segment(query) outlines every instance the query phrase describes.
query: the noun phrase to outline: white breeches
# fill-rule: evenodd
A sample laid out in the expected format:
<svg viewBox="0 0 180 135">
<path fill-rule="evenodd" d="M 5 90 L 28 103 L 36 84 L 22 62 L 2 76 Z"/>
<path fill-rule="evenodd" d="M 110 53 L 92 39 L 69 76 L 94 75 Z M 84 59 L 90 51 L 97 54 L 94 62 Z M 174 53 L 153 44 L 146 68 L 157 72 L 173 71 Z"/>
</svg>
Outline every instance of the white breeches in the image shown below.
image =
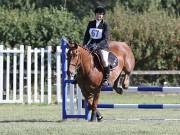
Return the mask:
<svg viewBox="0 0 180 135">
<path fill-rule="evenodd" d="M 105 50 L 100 50 L 100 54 L 102 61 L 103 66 L 106 67 L 108 66 L 108 58 L 109 52 Z"/>
</svg>

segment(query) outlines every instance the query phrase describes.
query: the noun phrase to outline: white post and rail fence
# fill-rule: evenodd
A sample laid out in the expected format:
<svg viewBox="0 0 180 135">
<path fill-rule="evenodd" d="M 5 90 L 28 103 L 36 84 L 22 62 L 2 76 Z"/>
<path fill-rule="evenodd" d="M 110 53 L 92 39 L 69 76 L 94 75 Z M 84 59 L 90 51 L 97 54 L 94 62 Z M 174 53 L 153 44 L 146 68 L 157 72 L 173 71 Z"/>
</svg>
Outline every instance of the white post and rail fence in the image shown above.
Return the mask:
<svg viewBox="0 0 180 135">
<path fill-rule="evenodd" d="M 20 45 L 20 47 L 11 49 L 10 48 L 6 48 L 2 45 L 0 45 L 0 103 L 29 103 L 27 104 L 36 103 L 46 103 L 50 104 L 55 102 L 58 103 L 62 102 L 61 91 L 61 47 L 59 46 L 56 47 L 56 52 L 52 54 L 52 47 L 48 46 L 47 48 L 33 48 L 30 46 L 24 47 L 24 45 Z M 176 74 L 180 75 L 180 71 L 134 71 L 133 74 Z M 51 63 L 54 62 L 54 64 Z"/>
<path fill-rule="evenodd" d="M 61 64 L 61 59 L 60 46 L 57 46 L 56 54 L 53 54 L 56 59 L 56 71 L 53 71 L 52 66 L 52 49 L 51 45 L 46 48 L 33 48 L 29 45 L 26 50 L 25 50 L 23 45 L 20 45 L 20 48 L 16 48 L 10 49 L 11 48 L 6 48 L 2 45 L 0 45 L 0 103 L 30 103 L 28 104 L 35 103 L 47 103 L 49 104 L 53 102 L 52 99 L 53 99 L 52 94 L 55 94 L 55 98 L 57 103 L 61 102 L 61 67 L 60 62 Z M 52 78 L 56 79 L 53 83 Z"/>
</svg>

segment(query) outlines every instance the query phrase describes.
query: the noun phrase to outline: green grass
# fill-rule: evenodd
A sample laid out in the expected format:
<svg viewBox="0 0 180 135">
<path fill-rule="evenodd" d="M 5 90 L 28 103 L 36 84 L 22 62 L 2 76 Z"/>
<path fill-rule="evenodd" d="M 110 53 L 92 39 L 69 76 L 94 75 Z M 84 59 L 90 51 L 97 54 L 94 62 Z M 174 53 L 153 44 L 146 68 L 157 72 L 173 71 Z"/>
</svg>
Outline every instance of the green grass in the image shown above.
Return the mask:
<svg viewBox="0 0 180 135">
<path fill-rule="evenodd" d="M 180 135 L 180 121 L 167 121 L 159 120 L 164 118 L 173 119 L 180 119 L 180 109 L 166 109 L 162 110 L 156 109 L 157 110 L 134 109 L 101 109 L 101 113 L 103 114 L 105 120 L 102 123 L 88 122 L 82 119 L 69 119 L 65 121 L 61 121 L 61 105 L 54 105 L 56 104 L 48 105 L 44 105 L 34 104 L 30 105 L 24 104 L 0 104 L 0 135 L 91 135 L 95 134 L 102 135 L 148 135 Z M 154 94 L 156 95 L 148 94 L 125 94 L 121 96 L 114 94 L 102 94 L 100 102 L 103 103 L 107 102 L 108 103 L 159 103 L 157 102 L 166 103 L 178 103 L 180 95 L 176 94 Z M 129 118 L 133 119 L 137 118 L 146 119 L 146 120 L 135 121 L 119 120 L 122 119 L 127 119 Z M 150 120 L 155 119 L 157 120 Z"/>
<path fill-rule="evenodd" d="M 120 104 L 127 103 L 138 103 L 136 104 L 144 103 L 148 104 L 149 103 L 155 104 L 160 103 L 162 104 L 169 103 L 173 104 L 180 103 L 180 94 L 168 93 L 170 94 L 165 94 L 158 92 L 160 93 L 154 92 L 149 92 L 148 95 L 146 91 L 146 93 L 137 93 L 139 94 L 133 93 L 124 93 L 123 95 L 119 95 L 115 93 L 110 93 L 108 94 L 104 92 L 102 92 L 100 98 L 100 102 L 103 103 L 122 103 Z"/>
</svg>

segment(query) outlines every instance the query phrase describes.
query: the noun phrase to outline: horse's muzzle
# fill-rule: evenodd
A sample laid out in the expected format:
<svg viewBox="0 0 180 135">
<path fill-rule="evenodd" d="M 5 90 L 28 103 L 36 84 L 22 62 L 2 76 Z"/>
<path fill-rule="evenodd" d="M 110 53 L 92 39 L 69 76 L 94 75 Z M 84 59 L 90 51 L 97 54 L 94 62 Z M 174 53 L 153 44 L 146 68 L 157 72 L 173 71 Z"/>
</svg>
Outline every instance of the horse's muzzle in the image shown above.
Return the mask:
<svg viewBox="0 0 180 135">
<path fill-rule="evenodd" d="M 68 77 L 74 77 L 76 75 L 74 73 L 68 70 L 67 73 Z"/>
</svg>

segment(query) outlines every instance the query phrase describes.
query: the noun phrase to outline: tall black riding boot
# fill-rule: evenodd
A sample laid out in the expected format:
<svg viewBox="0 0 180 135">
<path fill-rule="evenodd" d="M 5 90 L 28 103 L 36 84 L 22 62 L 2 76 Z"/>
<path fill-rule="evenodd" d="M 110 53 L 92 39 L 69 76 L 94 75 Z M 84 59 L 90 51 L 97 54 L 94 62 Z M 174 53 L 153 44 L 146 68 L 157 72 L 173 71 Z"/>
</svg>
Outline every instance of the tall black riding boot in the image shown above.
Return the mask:
<svg viewBox="0 0 180 135">
<path fill-rule="evenodd" d="M 104 67 L 103 78 L 102 86 L 107 86 L 108 84 L 109 86 L 108 81 L 110 74 L 110 70 L 109 65 L 108 67 Z"/>
</svg>

